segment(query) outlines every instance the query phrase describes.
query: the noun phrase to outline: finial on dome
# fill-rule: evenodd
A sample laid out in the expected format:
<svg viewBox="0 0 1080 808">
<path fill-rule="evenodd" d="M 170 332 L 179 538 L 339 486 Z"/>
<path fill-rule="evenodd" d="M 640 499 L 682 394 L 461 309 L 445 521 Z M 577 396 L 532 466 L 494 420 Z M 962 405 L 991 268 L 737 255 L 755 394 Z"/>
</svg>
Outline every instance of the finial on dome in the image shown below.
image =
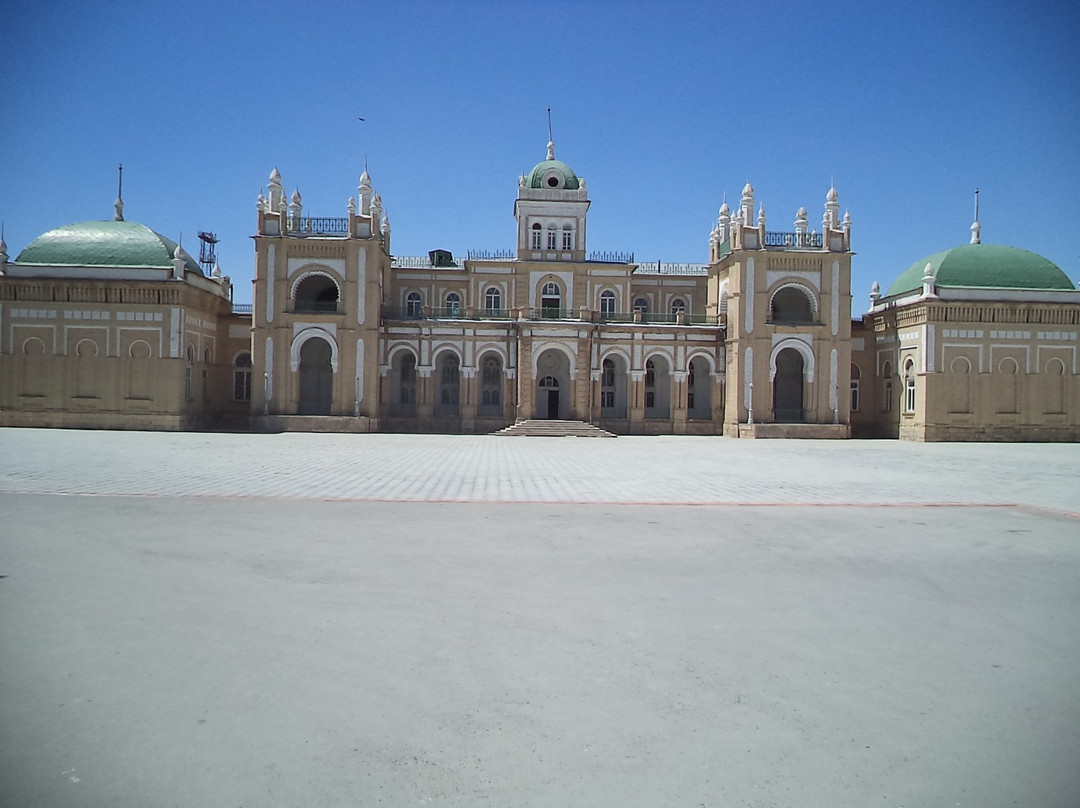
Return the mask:
<svg viewBox="0 0 1080 808">
<path fill-rule="evenodd" d="M 275 167 L 272 171 L 268 181 L 272 184 L 282 184 L 282 177 L 277 167 Z"/>
<path fill-rule="evenodd" d="M 291 202 L 295 204 L 302 203 L 302 198 L 300 193 L 298 189 L 295 189 L 291 197 Z"/>
<path fill-rule="evenodd" d="M 974 192 L 975 194 L 975 215 L 974 220 L 970 228 L 971 232 L 970 244 L 981 244 L 981 225 L 979 219 L 979 190 L 977 187 Z"/>
<path fill-rule="evenodd" d="M 548 129 L 547 160 L 554 160 L 554 145 L 552 132 L 551 115 L 550 105 L 547 109 L 548 125 Z"/>
<path fill-rule="evenodd" d="M 115 211 L 114 218 L 115 221 L 124 221 L 123 212 L 124 204 L 122 198 L 122 164 L 118 164 L 118 194 L 114 206 Z"/>
<path fill-rule="evenodd" d="M 834 185 L 831 186 L 827 194 L 827 201 L 838 201 L 838 193 Z"/>
</svg>

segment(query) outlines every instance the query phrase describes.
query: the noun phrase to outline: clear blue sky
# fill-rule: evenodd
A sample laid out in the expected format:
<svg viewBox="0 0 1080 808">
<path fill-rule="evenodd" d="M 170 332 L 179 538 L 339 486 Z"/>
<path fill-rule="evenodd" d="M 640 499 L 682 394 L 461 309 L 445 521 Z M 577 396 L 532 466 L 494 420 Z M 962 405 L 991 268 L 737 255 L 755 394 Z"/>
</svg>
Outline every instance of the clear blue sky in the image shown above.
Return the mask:
<svg viewBox="0 0 1080 808">
<path fill-rule="evenodd" d="M 29 2 L 6 0 L 0 60 L 0 214 L 12 258 L 40 233 L 71 222 L 112 217 L 117 162 L 123 162 L 126 215 L 197 250 L 197 230 L 217 231 L 220 263 L 236 284 L 238 301 L 250 301 L 256 197 L 277 165 L 289 191 L 300 188 L 308 215 L 343 216 L 366 160 L 391 220 L 395 254 L 513 248 L 516 178 L 545 156 L 547 106 L 552 106 L 557 154 L 587 180 L 591 199 L 589 249 L 633 251 L 639 260 L 706 261 L 709 231 L 725 193 L 733 204 L 747 179 L 754 184 L 772 230 L 790 230 L 800 204 L 818 225 L 830 180 L 854 220 L 854 311 L 863 311 L 873 279 L 885 285 L 922 256 L 968 241 L 975 186 L 981 189 L 983 240 L 1034 249 L 1080 279 L 1080 13 L 1072 2 L 798 3 L 612 2 L 451 2 Z"/>
</svg>

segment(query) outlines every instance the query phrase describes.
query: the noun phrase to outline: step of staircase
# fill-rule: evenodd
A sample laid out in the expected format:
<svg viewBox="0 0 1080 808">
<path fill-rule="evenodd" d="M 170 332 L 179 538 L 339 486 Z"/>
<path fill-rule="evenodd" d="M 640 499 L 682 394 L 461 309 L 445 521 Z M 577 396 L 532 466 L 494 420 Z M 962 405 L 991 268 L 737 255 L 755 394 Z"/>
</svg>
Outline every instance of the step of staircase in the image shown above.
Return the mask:
<svg viewBox="0 0 1080 808">
<path fill-rule="evenodd" d="M 519 422 L 496 432 L 495 435 L 516 436 L 549 437 L 591 437 L 614 438 L 616 435 L 592 424 L 583 421 L 530 419 Z"/>
</svg>

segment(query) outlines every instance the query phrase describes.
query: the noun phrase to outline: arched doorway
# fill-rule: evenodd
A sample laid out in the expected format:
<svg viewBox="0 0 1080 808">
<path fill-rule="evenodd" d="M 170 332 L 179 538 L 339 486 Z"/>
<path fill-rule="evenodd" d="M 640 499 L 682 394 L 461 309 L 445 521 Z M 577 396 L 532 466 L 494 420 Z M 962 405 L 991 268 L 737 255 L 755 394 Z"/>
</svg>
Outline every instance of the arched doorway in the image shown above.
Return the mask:
<svg viewBox="0 0 1080 808">
<path fill-rule="evenodd" d="M 332 412 L 333 371 L 331 361 L 332 349 L 329 343 L 321 337 L 313 337 L 306 340 L 300 348 L 299 379 L 299 415 L 327 415 Z"/>
<path fill-rule="evenodd" d="M 570 367 L 568 358 L 561 350 L 547 349 L 538 356 L 536 373 L 537 381 L 535 409 L 535 417 L 543 419 L 565 419 L 569 417 L 570 405 Z"/>
<path fill-rule="evenodd" d="M 687 417 L 696 420 L 707 420 L 711 418 L 711 378 L 710 367 L 704 358 L 696 357 L 690 361 L 688 366 L 687 383 Z"/>
<path fill-rule="evenodd" d="M 804 422 L 803 399 L 804 361 L 800 352 L 793 348 L 784 348 L 776 356 L 776 370 L 773 386 L 773 411 L 774 421 L 784 423 Z"/>
</svg>

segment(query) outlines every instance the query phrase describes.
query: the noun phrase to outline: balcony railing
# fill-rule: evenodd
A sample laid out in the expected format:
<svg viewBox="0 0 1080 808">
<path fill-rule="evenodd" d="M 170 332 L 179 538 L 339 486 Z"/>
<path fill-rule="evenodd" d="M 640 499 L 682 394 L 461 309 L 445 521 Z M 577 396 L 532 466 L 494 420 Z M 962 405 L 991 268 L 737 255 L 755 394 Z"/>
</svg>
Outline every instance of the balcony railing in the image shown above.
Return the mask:
<svg viewBox="0 0 1080 808">
<path fill-rule="evenodd" d="M 345 236 L 349 235 L 349 218 L 321 217 L 288 217 L 288 230 L 289 234 L 310 235 L 340 235 Z"/>
<path fill-rule="evenodd" d="M 233 314 L 253 314 L 253 304 L 233 304 Z"/>
<path fill-rule="evenodd" d="M 657 262 L 644 262 L 639 265 L 633 274 L 652 275 L 700 276 L 708 275 L 708 265 L 702 264 L 655 261 Z"/>
<path fill-rule="evenodd" d="M 582 322 L 581 310 L 550 307 L 540 307 L 509 310 L 505 309 L 468 309 L 464 307 L 437 307 L 424 309 L 412 308 L 382 307 L 381 317 L 385 320 L 410 320 L 414 321 L 436 319 L 484 320 L 516 320 L 520 316 L 527 320 L 565 320 Z M 700 325 L 724 325 L 724 315 L 682 314 L 682 324 L 679 313 L 617 312 L 604 313 L 593 310 L 586 310 L 586 322 L 609 323 L 628 323 Z"/>
<path fill-rule="evenodd" d="M 804 234 L 788 232 L 780 232 L 766 231 L 764 243 L 766 247 L 797 249 L 821 249 L 823 245 L 822 233 L 808 233 Z"/>
<path fill-rule="evenodd" d="M 467 259 L 474 260 L 511 260 L 516 259 L 516 253 L 512 250 L 467 250 Z"/>
<path fill-rule="evenodd" d="M 634 262 L 634 253 L 630 252 L 610 251 L 594 251 L 587 256 L 587 261 L 603 263 L 615 263 L 628 264 Z"/>
<path fill-rule="evenodd" d="M 463 262 L 456 260 L 452 265 L 446 266 L 436 266 L 432 261 L 431 256 L 392 256 L 392 267 L 398 269 L 429 269 L 452 270 L 460 270 L 464 269 Z"/>
<path fill-rule="evenodd" d="M 329 314 L 340 313 L 338 307 L 338 301 L 302 300 L 295 301 L 292 309 L 294 313 L 318 313 Z"/>
</svg>

